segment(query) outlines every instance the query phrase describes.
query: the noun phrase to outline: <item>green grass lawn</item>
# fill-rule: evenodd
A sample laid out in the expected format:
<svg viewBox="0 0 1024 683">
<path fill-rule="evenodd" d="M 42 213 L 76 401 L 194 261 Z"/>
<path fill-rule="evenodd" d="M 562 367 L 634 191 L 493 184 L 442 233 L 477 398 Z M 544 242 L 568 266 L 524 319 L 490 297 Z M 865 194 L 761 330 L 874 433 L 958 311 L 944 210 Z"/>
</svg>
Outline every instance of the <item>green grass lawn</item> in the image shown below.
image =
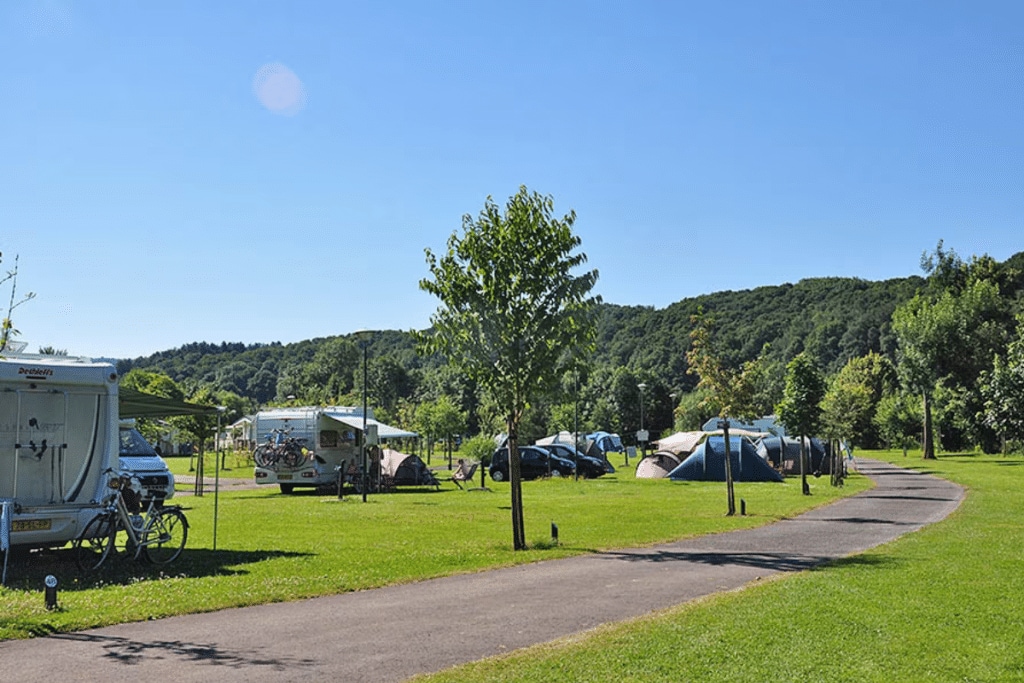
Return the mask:
<svg viewBox="0 0 1024 683">
<path fill-rule="evenodd" d="M 223 461 L 224 466 L 220 472 L 220 476 L 226 478 L 239 478 L 253 480 L 253 463 L 247 459 L 247 455 L 242 453 L 226 452 Z M 176 455 L 170 456 L 164 455 L 164 459 L 168 464 L 169 469 L 178 477 L 182 475 L 195 475 L 195 471 L 189 469 L 191 464 L 194 468 L 198 461 L 198 457 L 193 457 Z M 216 462 L 214 453 L 205 453 L 203 464 L 205 477 L 214 477 L 216 472 Z"/>
<path fill-rule="evenodd" d="M 700 601 L 627 623 L 604 627 L 587 634 L 422 678 L 426 681 L 647 681 L 881 681 L 1024 681 L 1024 459 L 981 456 L 943 456 L 931 463 L 897 453 L 870 453 L 899 465 L 930 472 L 965 485 L 970 492 L 959 510 L 944 521 L 862 555 L 813 570 Z"/>
<path fill-rule="evenodd" d="M 700 534 L 762 525 L 870 486 L 863 477 L 853 477 L 844 489 L 831 489 L 826 478 L 813 480 L 814 496 L 802 497 L 798 479 L 781 484 L 736 484 L 737 496 L 746 500 L 748 516 L 726 517 L 725 484 L 636 480 L 630 467 L 615 474 L 594 480 L 553 479 L 523 483 L 527 539 L 533 545 L 528 551 L 512 552 L 508 483 L 487 482 L 492 492 L 459 491 L 449 482 L 440 490 L 401 490 L 394 494 L 371 495 L 367 504 L 354 494 L 342 500 L 310 494 L 280 495 L 274 487 L 220 494 L 218 507 L 217 550 L 213 550 L 214 497 L 211 492 L 200 498 L 181 496 L 173 501 L 185 507 L 191 526 L 187 548 L 178 561 L 164 570 L 123 560 L 103 567 L 97 576 L 79 577 L 69 550 L 37 553 L 10 568 L 7 588 L 0 589 L 0 638 L 13 638 L 237 606 L 311 597 L 607 549 L 663 542 Z M 43 579 L 49 572 L 61 579 L 60 611 L 44 610 Z M 549 533 L 551 521 L 560 527 L 560 546 L 551 546 Z"/>
</svg>

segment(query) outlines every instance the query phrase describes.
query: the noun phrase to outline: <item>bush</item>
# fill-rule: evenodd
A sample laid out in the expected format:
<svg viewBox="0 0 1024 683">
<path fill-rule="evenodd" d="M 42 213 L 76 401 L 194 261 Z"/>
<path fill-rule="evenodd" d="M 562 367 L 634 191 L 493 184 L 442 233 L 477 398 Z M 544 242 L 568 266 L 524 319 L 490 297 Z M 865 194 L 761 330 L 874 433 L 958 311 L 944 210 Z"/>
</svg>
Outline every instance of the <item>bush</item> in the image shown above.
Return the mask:
<svg viewBox="0 0 1024 683">
<path fill-rule="evenodd" d="M 486 466 L 490 464 L 490 459 L 495 449 L 495 443 L 493 438 L 481 434 L 463 442 L 458 452 L 459 457 L 466 459 L 475 460 L 480 462 L 482 466 Z"/>
</svg>

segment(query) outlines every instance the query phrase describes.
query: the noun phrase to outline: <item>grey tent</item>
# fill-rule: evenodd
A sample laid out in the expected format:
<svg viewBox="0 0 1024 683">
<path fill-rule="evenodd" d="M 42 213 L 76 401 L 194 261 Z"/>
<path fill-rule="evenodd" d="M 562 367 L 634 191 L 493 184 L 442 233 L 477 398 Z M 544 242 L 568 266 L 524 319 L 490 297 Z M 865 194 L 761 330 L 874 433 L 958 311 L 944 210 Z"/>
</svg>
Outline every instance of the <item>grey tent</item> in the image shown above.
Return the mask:
<svg viewBox="0 0 1024 683">
<path fill-rule="evenodd" d="M 664 478 L 681 463 L 675 454 L 667 451 L 659 451 L 641 459 L 637 466 L 635 476 L 638 478 Z"/>
<path fill-rule="evenodd" d="M 381 475 L 390 477 L 392 485 L 399 486 L 440 486 L 439 482 L 423 461 L 418 456 L 404 453 L 390 449 L 383 449 L 381 456 Z"/>
<path fill-rule="evenodd" d="M 773 436 L 760 439 L 756 447 L 760 455 L 785 474 L 800 474 L 799 460 L 800 450 L 800 439 L 794 438 Z M 808 459 L 806 469 L 807 474 L 826 474 L 830 472 L 830 459 L 825 445 L 818 438 L 809 438 L 806 443 L 806 449 Z"/>
<path fill-rule="evenodd" d="M 705 481 L 726 481 L 724 436 L 711 436 L 678 466 L 669 473 L 668 478 L 674 480 Z M 747 440 L 742 438 L 730 439 L 730 462 L 734 481 L 743 482 L 754 482 L 783 481 L 783 477 L 758 455 L 753 445 Z"/>
</svg>

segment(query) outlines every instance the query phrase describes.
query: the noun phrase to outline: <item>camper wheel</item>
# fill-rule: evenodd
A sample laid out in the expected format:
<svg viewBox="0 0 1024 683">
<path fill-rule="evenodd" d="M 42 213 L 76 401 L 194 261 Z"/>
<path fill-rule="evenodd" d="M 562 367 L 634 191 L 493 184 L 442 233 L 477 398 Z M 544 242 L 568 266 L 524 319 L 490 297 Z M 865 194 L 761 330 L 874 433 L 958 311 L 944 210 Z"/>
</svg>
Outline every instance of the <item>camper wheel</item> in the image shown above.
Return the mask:
<svg viewBox="0 0 1024 683">
<path fill-rule="evenodd" d="M 280 490 L 282 494 L 289 494 L 293 493 L 294 489 L 294 484 L 288 484 L 280 483 Z"/>
</svg>

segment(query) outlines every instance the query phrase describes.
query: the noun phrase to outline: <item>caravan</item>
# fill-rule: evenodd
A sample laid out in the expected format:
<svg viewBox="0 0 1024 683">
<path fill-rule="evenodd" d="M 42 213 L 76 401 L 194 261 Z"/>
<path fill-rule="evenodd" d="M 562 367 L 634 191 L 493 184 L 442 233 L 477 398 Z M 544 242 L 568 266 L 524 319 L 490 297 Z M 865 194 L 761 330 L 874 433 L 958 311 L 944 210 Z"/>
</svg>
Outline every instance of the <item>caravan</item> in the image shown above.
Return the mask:
<svg viewBox="0 0 1024 683">
<path fill-rule="evenodd" d="M 11 545 L 23 547 L 58 547 L 76 538 L 84 527 L 100 510 L 108 479 L 107 472 L 118 467 L 118 379 L 113 365 L 81 358 L 13 354 L 0 359 L 0 499 L 8 517 Z"/>
<path fill-rule="evenodd" d="M 296 487 L 337 486 L 339 467 L 353 471 L 360 466 L 360 443 L 364 421 L 362 409 L 354 407 L 299 407 L 263 410 L 252 417 L 250 438 L 257 444 L 254 454 L 256 484 L 278 485 L 283 493 L 292 493 Z M 368 434 L 367 445 L 376 444 L 378 439 L 417 437 L 416 433 L 403 430 L 380 423 L 373 418 L 372 410 L 368 410 L 365 422 Z"/>
</svg>

